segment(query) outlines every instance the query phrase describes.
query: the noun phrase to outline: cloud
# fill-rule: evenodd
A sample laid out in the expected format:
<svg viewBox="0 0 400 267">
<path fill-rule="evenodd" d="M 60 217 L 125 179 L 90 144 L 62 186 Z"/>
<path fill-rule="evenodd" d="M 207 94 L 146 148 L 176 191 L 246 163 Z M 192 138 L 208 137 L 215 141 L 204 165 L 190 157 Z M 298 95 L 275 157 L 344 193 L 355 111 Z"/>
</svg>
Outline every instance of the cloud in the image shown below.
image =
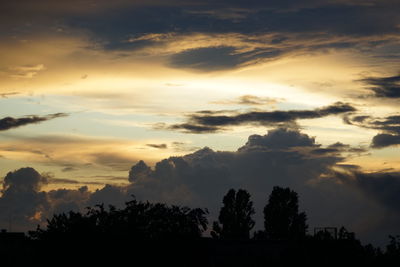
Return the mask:
<svg viewBox="0 0 400 267">
<path fill-rule="evenodd" d="M 37 75 L 40 71 L 44 70 L 45 68 L 43 64 L 39 64 L 35 65 L 27 65 L 10 67 L 9 69 L 10 75 L 13 78 L 17 78 L 17 79 L 21 78 L 24 79 L 30 79 Z"/>
<path fill-rule="evenodd" d="M 367 196 L 374 199 L 386 208 L 400 214 L 400 173 L 396 172 L 385 172 L 365 173 L 355 170 L 356 171 L 344 172 L 334 172 L 333 177 L 347 184 L 352 186 Z"/>
<path fill-rule="evenodd" d="M 0 222 L 3 228 L 8 228 L 10 224 L 15 229 L 22 229 L 27 230 L 32 227 L 41 220 L 41 215 L 49 206 L 45 192 L 40 192 L 41 186 L 47 182 L 46 178 L 40 175 L 37 171 L 32 168 L 22 168 L 13 172 L 10 172 L 4 177 L 2 195 L 0 199 Z"/>
<path fill-rule="evenodd" d="M 354 107 L 348 104 L 340 102 L 338 102 L 328 106 L 311 110 L 267 111 L 253 111 L 245 113 L 241 113 L 232 115 L 213 115 L 216 113 L 211 111 L 207 112 L 200 112 L 190 115 L 186 123 L 172 125 L 167 127 L 168 129 L 177 130 L 183 130 L 184 132 L 195 133 L 208 133 L 220 131 L 229 126 L 233 126 L 249 124 L 268 126 L 273 126 L 285 124 L 295 123 L 296 120 L 303 119 L 311 119 L 325 117 L 325 116 L 342 114 L 357 111 Z"/>
<path fill-rule="evenodd" d="M 373 137 L 371 144 L 371 147 L 376 148 L 382 148 L 390 146 L 399 145 L 400 143 L 400 115 L 393 115 L 383 118 L 366 115 L 357 115 L 353 116 L 345 116 L 344 120 L 347 124 L 354 125 L 365 128 L 372 129 L 380 130 L 382 132 Z"/>
<path fill-rule="evenodd" d="M 77 170 L 77 169 L 72 166 L 67 166 L 61 169 L 63 170 L 60 171 L 65 172 L 69 172 Z"/>
<path fill-rule="evenodd" d="M 44 223 L 46 218 L 53 214 L 70 210 L 82 210 L 87 206 L 101 203 L 120 206 L 133 195 L 142 200 L 157 201 L 175 204 L 210 208 L 211 220 L 216 219 L 223 195 L 231 188 L 244 188 L 251 193 L 257 211 L 256 218 L 258 228 L 262 226 L 262 210 L 274 185 L 288 186 L 300 194 L 300 207 L 308 213 L 310 226 L 345 225 L 350 229 L 359 233 L 364 240 L 386 242 L 386 234 L 396 229 L 388 227 L 388 212 L 391 212 L 390 220 L 400 223 L 400 209 L 398 205 L 399 175 L 394 173 L 368 174 L 362 173 L 358 166 L 352 166 L 342 163 L 345 159 L 340 152 L 350 150 L 350 145 L 337 143 L 324 147 L 315 142 L 314 138 L 302 133 L 298 130 L 278 128 L 270 131 L 265 135 L 252 135 L 245 144 L 236 151 L 215 151 L 207 147 L 183 156 L 166 158 L 156 163 L 154 167 L 150 167 L 143 160 L 133 165 L 129 173 L 129 184 L 120 186 L 108 185 L 91 193 L 86 186 L 75 190 L 61 189 L 40 193 L 40 184 L 44 183 L 43 176 L 30 168 L 18 170 L 8 175 L 5 193 L 0 198 L 0 214 L 6 214 L 7 207 L 13 206 L 8 195 L 13 192 L 13 198 L 20 200 L 19 205 L 27 207 L 18 209 L 19 218 L 23 218 L 25 229 L 32 226 L 32 220 L 36 223 Z M 7 224 L 7 216 L 2 216 L 0 222 L 3 226 Z M 325 153 L 315 153 L 315 149 L 326 149 Z M 28 198 L 23 194 L 31 191 L 31 198 L 25 202 Z M 376 231 L 381 235 L 380 239 L 372 234 Z M 10 190 L 11 186 L 18 190 Z"/>
<path fill-rule="evenodd" d="M 359 80 L 368 86 L 366 87 L 373 92 L 375 97 L 384 98 L 390 98 L 395 99 L 400 98 L 400 75 L 394 75 L 396 76 L 380 77 L 370 77 Z"/>
<path fill-rule="evenodd" d="M 372 147 L 377 148 L 381 148 L 396 145 L 400 145 L 400 133 L 399 135 L 385 134 L 378 134 L 372 138 Z"/>
<path fill-rule="evenodd" d="M 201 148 L 193 146 L 190 145 L 190 144 L 183 142 L 172 142 L 171 147 L 175 150 L 173 151 L 180 152 L 192 152 L 197 150 Z"/>
<path fill-rule="evenodd" d="M 146 146 L 159 149 L 166 149 L 168 148 L 167 144 L 146 144 Z"/>
<path fill-rule="evenodd" d="M 312 147 L 317 146 L 315 143 L 315 139 L 308 136 L 309 135 L 299 133 L 299 132 L 282 128 L 277 129 L 269 132 L 268 135 L 260 136 L 262 135 L 253 135 L 249 136 L 247 143 L 242 147 L 238 149 L 241 151 L 252 149 L 257 149 L 265 147 L 265 148 L 272 149 L 286 148 L 295 147 Z"/>
<path fill-rule="evenodd" d="M 233 32 L 253 34 L 263 32 L 300 32 L 304 33 L 317 32 L 332 32 L 339 35 L 371 35 L 397 32 L 397 17 L 396 8 L 399 4 L 392 1 L 371 1 L 369 5 L 361 4 L 356 1 L 308 1 L 269 1 L 255 0 L 250 2 L 246 1 L 176 1 L 170 4 L 146 5 L 142 2 L 142 6 L 135 5 L 131 7 L 127 6 L 117 9 L 113 13 L 109 13 L 105 10 L 96 16 L 75 16 L 68 21 L 70 25 L 86 28 L 97 36 L 112 43 L 124 45 L 127 36 L 146 33 L 161 34 L 171 32 L 183 33 L 188 32 L 219 33 Z"/>
<path fill-rule="evenodd" d="M 152 169 L 142 161 L 133 166 L 129 175 L 132 184 L 127 186 L 127 194 L 133 194 L 139 198 L 178 204 L 182 204 L 209 208 L 211 215 L 215 219 L 223 196 L 230 188 L 244 188 L 249 191 L 256 206 L 258 227 L 263 224 L 261 211 L 267 200 L 268 196 L 274 185 L 289 186 L 299 193 L 302 208 L 307 211 L 311 226 L 336 225 L 345 225 L 360 234 L 363 239 L 383 242 L 386 235 L 397 228 L 378 229 L 388 223 L 387 215 L 393 207 L 397 207 L 391 217 L 400 223 L 400 207 L 397 202 L 388 203 L 380 200 L 384 193 L 380 193 L 378 188 L 374 191 L 366 189 L 374 185 L 366 186 L 374 181 L 366 174 L 362 173 L 358 166 L 343 164 L 345 158 L 341 152 L 351 152 L 352 148 L 348 145 L 341 143 L 337 143 L 324 147 L 316 143 L 314 138 L 295 130 L 278 128 L 270 131 L 265 135 L 251 135 L 246 144 L 234 152 L 222 151 L 214 151 L 207 147 L 181 157 L 172 157 L 159 161 Z M 353 183 L 351 178 L 344 180 L 342 176 L 350 177 L 358 174 L 358 181 Z M 398 189 L 393 189 L 392 197 Z M 380 233 L 375 236 L 374 232 Z"/>
<path fill-rule="evenodd" d="M 266 59 L 276 59 L 281 53 L 279 50 L 271 49 L 264 51 L 252 51 L 240 53 L 235 47 L 229 46 L 220 46 L 218 47 L 207 47 L 191 49 L 180 52 L 171 56 L 169 62 L 169 66 L 176 68 L 185 68 L 203 71 L 216 71 L 236 68 L 251 63 L 256 60 L 261 58 Z"/>
<path fill-rule="evenodd" d="M 143 150 L 143 145 L 137 142 L 126 139 L 102 138 L 91 136 L 71 134 L 51 134 L 28 136 L 17 134 L 3 135 L 9 138 L 6 142 L 0 143 L 0 152 L 5 158 L 27 162 L 31 162 L 42 165 L 52 166 L 65 172 L 77 170 L 83 171 L 87 171 L 93 168 L 102 169 L 103 171 L 120 170 L 126 171 L 130 169 L 132 163 L 137 161 L 139 157 L 146 159 L 152 158 L 152 155 L 147 150 Z"/>
<path fill-rule="evenodd" d="M 142 180 L 143 178 L 145 179 L 150 176 L 152 172 L 151 168 L 144 163 L 144 161 L 140 160 L 139 162 L 132 167 L 129 173 L 129 178 L 128 178 L 130 182 L 134 182 L 137 180 Z"/>
<path fill-rule="evenodd" d="M 398 44 L 397 32 L 398 27 L 396 7 L 398 3 L 383 1 L 374 1 L 368 5 L 357 2 L 337 1 L 252 1 L 252 5 L 242 1 L 188 1 L 120 1 L 109 3 L 95 1 L 95 5 L 81 1 L 76 1 L 70 6 L 43 1 L 39 4 L 8 4 L 2 11 L 2 25 L 5 39 L 25 32 L 37 36 L 44 32 L 60 36 L 67 34 L 79 36 L 85 35 L 90 43 L 85 45 L 88 50 L 102 49 L 106 52 L 119 52 L 114 55 L 129 57 L 137 53 L 142 56 L 157 55 L 171 67 L 182 68 L 200 71 L 226 70 L 260 62 L 279 59 L 285 56 L 301 55 L 340 49 L 353 50 L 363 53 L 388 44 Z M 32 73 L 19 76 L 32 77 L 36 74 Z M 34 21 L 37 23 L 20 23 L 25 20 Z M 193 35 L 203 35 L 203 39 L 199 40 Z M 41 66 L 34 62 L 30 67 Z M 241 38 L 230 38 L 235 35 Z"/>
<path fill-rule="evenodd" d="M 64 212 L 75 211 L 83 211 L 87 206 L 88 201 L 92 193 L 89 191 L 87 186 L 83 186 L 78 189 L 74 190 L 68 189 L 62 189 L 52 190 L 48 192 L 42 192 L 46 194 L 48 200 L 49 206 L 48 210 L 43 213 L 41 224 L 43 224 L 46 218 L 50 218 L 55 214 L 59 214 Z"/>
<path fill-rule="evenodd" d="M 68 116 L 68 114 L 66 113 L 54 113 L 56 114 L 51 114 L 44 116 L 39 116 L 33 115 L 19 118 L 7 117 L 0 119 L 0 131 L 3 131 L 22 126 L 30 124 L 34 124 L 39 123 L 56 118 Z"/>
<path fill-rule="evenodd" d="M 108 205 L 113 205 L 117 207 L 121 207 L 128 200 L 130 196 L 127 195 L 125 188 L 109 185 L 105 185 L 102 189 L 98 189 L 90 195 L 87 204 L 91 206 L 99 204 L 104 203 Z"/>
<path fill-rule="evenodd" d="M 14 191 L 29 191 L 38 192 L 43 184 L 47 183 L 47 180 L 36 171 L 32 168 L 23 168 L 13 172 L 9 172 L 4 179 L 3 184 L 3 193 Z"/>
<path fill-rule="evenodd" d="M 245 105 L 254 106 L 269 105 L 273 106 L 284 99 L 280 99 L 268 97 L 260 97 L 252 95 L 243 95 L 234 100 L 224 100 L 211 102 L 214 104 L 233 105 Z"/>
<path fill-rule="evenodd" d="M 97 165 L 110 168 L 114 170 L 120 170 L 125 171 L 132 162 L 132 156 L 127 154 L 112 151 L 108 152 L 100 152 L 92 153 L 88 155 L 90 162 L 92 162 Z"/>
<path fill-rule="evenodd" d="M 8 98 L 10 96 L 21 94 L 18 92 L 9 92 L 7 93 L 0 93 L 0 97 L 3 98 Z"/>
</svg>

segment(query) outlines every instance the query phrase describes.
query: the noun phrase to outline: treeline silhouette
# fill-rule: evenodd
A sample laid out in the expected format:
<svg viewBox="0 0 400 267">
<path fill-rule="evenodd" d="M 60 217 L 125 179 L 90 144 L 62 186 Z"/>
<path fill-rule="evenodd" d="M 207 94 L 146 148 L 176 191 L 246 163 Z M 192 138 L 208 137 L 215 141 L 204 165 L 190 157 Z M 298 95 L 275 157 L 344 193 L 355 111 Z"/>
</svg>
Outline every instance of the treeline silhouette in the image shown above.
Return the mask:
<svg viewBox="0 0 400 267">
<path fill-rule="evenodd" d="M 250 234 L 255 225 L 253 218 L 255 211 L 250 194 L 245 190 L 229 190 L 224 197 L 218 220 L 214 222 L 209 233 L 212 237 L 206 237 L 208 222 L 206 209 L 171 206 L 164 204 L 139 201 L 134 198 L 121 209 L 111 206 L 106 207 L 102 204 L 87 208 L 85 213 L 72 211 L 55 215 L 47 221 L 45 228 L 39 226 L 26 237 L 8 235 L 4 232 L 0 234 L 0 256 L 5 266 L 38 265 L 77 266 L 106 264 L 118 266 L 258 266 L 300 264 L 331 266 L 350 264 L 373 266 L 379 265 L 388 266 L 400 262 L 400 236 L 390 236 L 390 241 L 385 251 L 370 245 L 363 246 L 353 233 L 349 232 L 343 227 L 337 232 L 331 232 L 323 228 L 312 235 L 308 234 L 307 215 L 303 212 L 299 212 L 299 199 L 297 193 L 288 188 L 274 187 L 264 208 L 264 229 Z"/>
</svg>

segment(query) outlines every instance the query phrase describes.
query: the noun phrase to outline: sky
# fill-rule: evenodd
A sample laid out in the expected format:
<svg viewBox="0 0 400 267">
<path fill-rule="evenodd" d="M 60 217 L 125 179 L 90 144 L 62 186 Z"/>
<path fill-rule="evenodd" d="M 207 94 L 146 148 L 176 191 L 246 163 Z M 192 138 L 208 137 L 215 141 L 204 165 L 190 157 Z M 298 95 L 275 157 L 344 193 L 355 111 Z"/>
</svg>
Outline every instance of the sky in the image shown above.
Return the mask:
<svg viewBox="0 0 400 267">
<path fill-rule="evenodd" d="M 209 208 L 211 221 L 216 218 L 224 194 L 231 188 L 243 188 L 249 191 L 256 206 L 258 227 L 262 227 L 262 210 L 274 185 L 289 186 L 300 194 L 300 209 L 307 211 L 311 232 L 313 227 L 345 225 L 364 241 L 381 244 L 387 241 L 387 234 L 400 234 L 400 34 L 400 2 L 396 0 L 213 0 L 135 0 L 5 1 L 0 4 L 0 175 L 3 183 L 0 200 L 0 228 L 19 230 L 31 229 L 55 213 L 81 209 L 88 205 L 102 202 L 120 205 L 133 194 L 140 199 Z"/>
</svg>

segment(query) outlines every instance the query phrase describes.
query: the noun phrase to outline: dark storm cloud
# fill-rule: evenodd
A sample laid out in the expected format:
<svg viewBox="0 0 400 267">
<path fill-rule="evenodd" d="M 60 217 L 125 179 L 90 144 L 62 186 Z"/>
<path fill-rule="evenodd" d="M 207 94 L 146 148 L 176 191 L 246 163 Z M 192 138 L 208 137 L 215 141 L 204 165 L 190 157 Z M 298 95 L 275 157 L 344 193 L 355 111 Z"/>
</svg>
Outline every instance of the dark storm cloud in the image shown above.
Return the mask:
<svg viewBox="0 0 400 267">
<path fill-rule="evenodd" d="M 38 116 L 34 115 L 22 117 L 20 118 L 6 117 L 2 119 L 0 119 L 0 131 L 3 131 L 11 129 L 30 124 L 34 124 L 39 123 L 56 118 L 68 116 L 68 114 L 64 113 L 54 113 L 56 114 L 51 114 L 44 116 Z"/>
<path fill-rule="evenodd" d="M 382 77 L 370 77 L 360 80 L 362 82 L 367 85 L 367 88 L 372 91 L 373 91 L 374 95 L 374 96 L 382 98 L 393 98 L 395 99 L 400 98 L 400 75 L 394 75 L 396 76 Z"/>
<path fill-rule="evenodd" d="M 182 124 L 176 124 L 168 127 L 169 129 L 176 130 L 182 130 L 186 132 L 197 133 L 203 133 L 216 132 L 224 129 L 224 127 L 248 124 L 264 125 L 268 126 L 289 123 L 293 123 L 297 120 L 302 119 L 311 119 L 320 118 L 331 115 L 337 115 L 357 111 L 354 107 L 346 103 L 339 102 L 332 104 L 332 105 L 312 110 L 300 110 L 278 111 L 255 111 L 231 115 L 212 115 L 202 112 L 190 115 L 187 122 Z"/>
<path fill-rule="evenodd" d="M 371 144 L 372 148 L 382 148 L 386 147 L 400 144 L 400 115 L 394 115 L 383 118 L 369 116 L 363 115 L 359 115 L 355 116 L 347 116 L 343 119 L 347 124 L 354 125 L 365 128 L 379 130 L 382 132 L 373 137 Z"/>
<path fill-rule="evenodd" d="M 281 54 L 279 50 L 273 49 L 266 51 L 254 51 L 243 53 L 237 52 L 235 47 L 227 46 L 221 46 L 217 47 L 206 47 L 186 50 L 177 54 L 172 55 L 170 58 L 169 65 L 175 68 L 185 68 L 206 71 L 213 71 L 236 68 L 242 65 L 250 63 L 259 58 L 268 59 L 268 58 L 272 59 L 276 58 Z"/>
</svg>

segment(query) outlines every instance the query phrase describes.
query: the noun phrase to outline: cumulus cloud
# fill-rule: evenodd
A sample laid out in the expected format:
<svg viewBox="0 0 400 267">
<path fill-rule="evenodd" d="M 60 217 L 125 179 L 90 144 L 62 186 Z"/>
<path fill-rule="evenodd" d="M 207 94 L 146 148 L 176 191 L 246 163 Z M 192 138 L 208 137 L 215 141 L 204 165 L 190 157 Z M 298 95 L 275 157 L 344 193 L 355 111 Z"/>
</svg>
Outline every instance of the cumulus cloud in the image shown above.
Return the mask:
<svg viewBox="0 0 400 267">
<path fill-rule="evenodd" d="M 352 152 L 354 149 L 348 145 L 338 142 L 326 147 L 316 144 L 315 139 L 298 131 L 279 128 L 269 131 L 267 135 L 251 135 L 246 144 L 234 152 L 220 151 L 214 151 L 209 148 L 204 148 L 181 157 L 173 157 L 160 161 L 152 169 L 142 161 L 132 167 L 129 180 L 133 183 L 127 187 L 127 192 L 140 198 L 177 204 L 182 203 L 189 205 L 209 208 L 212 216 L 216 217 L 222 197 L 231 188 L 245 188 L 251 193 L 257 210 L 261 211 L 267 200 L 268 196 L 274 185 L 289 186 L 300 194 L 301 205 L 308 212 L 311 227 L 315 226 L 336 225 L 346 225 L 359 233 L 363 238 L 383 241 L 379 235 L 383 238 L 396 228 L 386 228 L 384 233 L 378 228 L 389 223 L 385 219 L 392 206 L 397 206 L 395 200 L 390 204 L 380 200 L 378 189 L 374 191 L 368 189 L 369 176 L 364 176 L 359 167 L 342 163 L 345 159 L 342 152 Z M 355 183 L 350 179 L 343 180 L 342 176 L 350 177 L 357 173 L 359 182 Z M 382 183 L 382 189 L 390 190 L 392 184 Z M 258 226 L 262 225 L 262 219 L 259 211 L 257 217 Z M 400 221 L 400 212 L 395 211 L 394 220 Z M 374 236 L 374 231 L 380 234 Z"/>
<path fill-rule="evenodd" d="M 180 195 L 188 203 L 209 206 L 215 206 L 220 200 L 221 196 L 231 187 L 243 187 L 253 191 L 266 190 L 275 184 L 300 183 L 317 178 L 315 174 L 320 174 L 343 159 L 342 158 L 329 155 L 315 157 L 309 152 L 318 146 L 313 138 L 294 130 L 277 129 L 264 136 L 256 135 L 250 136 L 248 142 L 235 152 L 214 151 L 207 147 L 182 157 L 173 157 L 158 162 L 152 170 L 142 161 L 132 167 L 129 178 L 134 183 L 130 190 L 136 195 L 143 197 L 147 196 L 156 200 L 170 201 Z M 292 180 L 290 175 L 299 172 L 303 176 Z M 258 197 L 265 197 L 262 192 Z M 312 173 L 317 169 L 317 173 Z"/>
<path fill-rule="evenodd" d="M 299 133 L 299 132 L 281 128 L 273 131 L 270 131 L 268 135 L 263 136 L 259 135 L 253 135 L 249 136 L 247 143 L 242 147 L 238 149 L 241 151 L 248 149 L 260 148 L 265 147 L 271 149 L 285 148 L 294 147 L 312 147 L 317 146 L 315 143 L 315 139 L 308 136 L 309 135 Z"/>
<path fill-rule="evenodd" d="M 30 227 L 34 227 L 35 223 L 40 222 L 42 213 L 48 208 L 49 204 L 47 200 L 46 193 L 40 192 L 41 186 L 47 182 L 45 178 L 40 175 L 37 171 L 32 168 L 22 168 L 14 172 L 10 172 L 4 177 L 2 195 L 0 199 L 0 221 L 4 229 L 5 228 L 12 227 L 18 229 L 22 229 L 26 230 Z"/>
<path fill-rule="evenodd" d="M 13 172 L 9 172 L 4 179 L 3 184 L 3 192 L 20 191 L 31 191 L 38 192 L 43 184 L 47 183 L 46 178 L 40 175 L 37 171 L 32 168 L 22 168 L 17 171 Z"/>
<path fill-rule="evenodd" d="M 76 190 L 60 189 L 47 192 L 39 192 L 43 177 L 31 168 L 29 172 L 19 170 L 10 174 L 4 182 L 6 189 L 0 199 L 2 212 L 10 205 L 6 192 L 12 187 L 17 188 L 13 195 L 21 200 L 21 205 L 26 205 L 31 208 L 18 210 L 23 218 L 32 218 L 41 211 L 41 220 L 55 213 L 72 210 L 81 210 L 86 206 L 102 203 L 120 206 L 133 195 L 142 200 L 157 201 L 175 204 L 209 208 L 211 219 L 216 219 L 223 195 L 231 188 L 244 188 L 250 192 L 257 211 L 256 218 L 258 227 L 262 227 L 262 208 L 266 203 L 273 186 L 288 186 L 300 194 L 300 206 L 308 213 L 310 226 L 336 226 L 345 225 L 350 229 L 359 233 L 363 240 L 385 242 L 386 236 L 396 230 L 392 223 L 400 221 L 400 209 L 398 203 L 400 175 L 396 173 L 365 174 L 358 167 L 342 163 L 345 159 L 342 152 L 351 151 L 351 146 L 338 142 L 325 147 L 317 143 L 314 138 L 293 129 L 278 128 L 270 131 L 265 135 L 252 135 L 244 145 L 235 151 L 215 151 L 207 147 L 183 156 L 166 158 L 158 162 L 152 168 L 142 160 L 132 166 L 128 176 L 129 184 L 120 186 L 108 185 L 91 193 L 86 186 Z M 23 188 L 28 188 L 39 201 L 24 202 L 26 198 L 18 196 L 24 192 Z M 3 217 L 2 224 L 8 219 Z M 23 179 L 11 177 L 28 177 Z M 22 188 L 21 183 L 27 183 Z"/>
<path fill-rule="evenodd" d="M 189 115 L 187 122 L 180 124 L 176 124 L 166 127 L 167 129 L 176 130 L 180 130 L 191 133 L 205 133 L 221 131 L 226 127 L 231 126 L 250 124 L 269 126 L 275 126 L 285 124 L 295 124 L 296 120 L 303 119 L 311 119 L 325 117 L 331 115 L 337 115 L 357 111 L 354 107 L 347 103 L 337 102 L 332 105 L 312 110 L 296 110 L 282 111 L 278 110 L 274 111 L 254 111 L 229 115 L 224 114 L 220 115 L 218 111 L 216 112 L 210 111 L 206 112 L 202 111 Z"/>
<path fill-rule="evenodd" d="M 0 119 L 0 131 L 3 131 L 22 126 L 30 124 L 35 124 L 39 123 L 56 118 L 68 116 L 68 114 L 64 113 L 54 113 L 56 114 L 51 114 L 44 116 L 39 116 L 33 115 L 19 118 L 7 117 Z"/>
</svg>

